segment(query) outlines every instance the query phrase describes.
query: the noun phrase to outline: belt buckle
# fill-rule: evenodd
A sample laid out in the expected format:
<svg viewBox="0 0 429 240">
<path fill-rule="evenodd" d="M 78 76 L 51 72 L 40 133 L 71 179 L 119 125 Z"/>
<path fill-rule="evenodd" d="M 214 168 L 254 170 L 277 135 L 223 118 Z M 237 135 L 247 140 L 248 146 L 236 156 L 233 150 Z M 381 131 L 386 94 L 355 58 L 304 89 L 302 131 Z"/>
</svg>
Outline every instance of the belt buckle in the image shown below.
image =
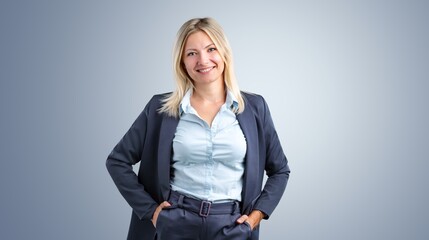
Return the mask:
<svg viewBox="0 0 429 240">
<path fill-rule="evenodd" d="M 202 217 L 207 217 L 209 215 L 211 206 L 212 203 L 209 201 L 202 201 L 201 204 L 199 214 Z"/>
</svg>

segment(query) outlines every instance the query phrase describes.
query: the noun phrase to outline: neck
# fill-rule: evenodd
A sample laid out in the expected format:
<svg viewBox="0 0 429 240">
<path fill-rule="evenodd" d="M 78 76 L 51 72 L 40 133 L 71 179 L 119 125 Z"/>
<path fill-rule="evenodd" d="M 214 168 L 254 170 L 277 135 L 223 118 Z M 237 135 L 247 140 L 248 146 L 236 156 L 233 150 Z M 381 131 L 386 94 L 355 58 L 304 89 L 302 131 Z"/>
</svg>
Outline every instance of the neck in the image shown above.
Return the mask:
<svg viewBox="0 0 429 240">
<path fill-rule="evenodd" d="M 216 86 L 206 86 L 208 85 L 200 86 L 195 86 L 193 93 L 194 97 L 207 102 L 214 103 L 224 102 L 226 97 L 224 84 L 222 83 L 223 84 L 219 84 Z"/>
</svg>

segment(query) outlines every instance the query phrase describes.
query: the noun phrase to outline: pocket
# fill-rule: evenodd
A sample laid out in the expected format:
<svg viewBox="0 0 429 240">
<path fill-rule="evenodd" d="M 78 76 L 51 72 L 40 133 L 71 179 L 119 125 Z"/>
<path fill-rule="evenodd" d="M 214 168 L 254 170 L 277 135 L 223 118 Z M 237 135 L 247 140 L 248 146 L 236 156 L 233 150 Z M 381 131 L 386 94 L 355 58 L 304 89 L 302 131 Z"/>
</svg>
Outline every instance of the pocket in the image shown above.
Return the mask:
<svg viewBox="0 0 429 240">
<path fill-rule="evenodd" d="M 160 222 L 161 224 L 163 220 L 164 222 L 164 219 L 169 217 L 169 213 L 171 210 L 176 208 L 176 207 L 172 205 L 173 206 L 166 207 L 161 210 L 159 214 L 156 222 L 156 226 L 158 227 L 158 223 Z"/>
<path fill-rule="evenodd" d="M 165 208 L 159 213 L 158 218 L 156 222 L 156 233 L 158 238 L 161 239 L 178 239 L 177 235 L 178 231 L 178 216 L 176 215 L 180 214 L 177 212 L 179 209 L 175 207 L 168 207 L 166 208 Z"/>
<path fill-rule="evenodd" d="M 155 224 L 156 224 L 156 228 L 160 227 L 159 226 L 160 221 L 161 223 L 161 218 L 163 218 L 163 214 L 166 212 L 165 209 L 163 209 L 159 212 L 158 217 Z"/>
<path fill-rule="evenodd" d="M 252 230 L 251 225 L 246 221 L 244 221 L 243 224 L 248 227 L 248 228 L 251 233 Z"/>
<path fill-rule="evenodd" d="M 225 239 L 236 240 L 250 239 L 252 232 L 250 225 L 246 222 L 242 223 L 244 224 L 236 224 L 233 226 L 226 227 L 222 229 L 223 238 Z"/>
</svg>

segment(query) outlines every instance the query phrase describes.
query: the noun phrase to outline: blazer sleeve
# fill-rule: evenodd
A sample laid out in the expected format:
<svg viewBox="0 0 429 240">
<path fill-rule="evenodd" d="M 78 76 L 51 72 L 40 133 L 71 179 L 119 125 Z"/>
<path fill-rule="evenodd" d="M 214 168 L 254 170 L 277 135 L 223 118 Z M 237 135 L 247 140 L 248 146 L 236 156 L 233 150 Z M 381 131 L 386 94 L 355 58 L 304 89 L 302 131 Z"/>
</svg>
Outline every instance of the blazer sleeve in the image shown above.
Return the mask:
<svg viewBox="0 0 429 240">
<path fill-rule="evenodd" d="M 278 204 L 284 192 L 289 178 L 290 170 L 288 165 L 288 161 L 283 150 L 278 136 L 266 101 L 262 97 L 262 108 L 259 112 L 262 121 L 263 131 L 264 133 L 261 140 L 265 143 L 265 157 L 266 155 L 265 164 L 265 170 L 268 177 L 266 182 L 259 197 L 255 203 L 253 209 L 257 209 L 260 210 L 266 214 L 265 219 L 268 219 Z"/>
<path fill-rule="evenodd" d="M 156 201 L 149 194 L 141 183 L 139 183 L 137 175 L 134 172 L 132 166 L 140 161 L 143 148 L 145 144 L 145 139 L 147 128 L 148 116 L 152 99 L 135 121 L 130 128 L 109 155 L 106 161 L 106 167 L 114 182 L 121 194 L 132 208 L 136 215 L 141 219 L 151 219 L 154 211 L 158 205 Z"/>
</svg>

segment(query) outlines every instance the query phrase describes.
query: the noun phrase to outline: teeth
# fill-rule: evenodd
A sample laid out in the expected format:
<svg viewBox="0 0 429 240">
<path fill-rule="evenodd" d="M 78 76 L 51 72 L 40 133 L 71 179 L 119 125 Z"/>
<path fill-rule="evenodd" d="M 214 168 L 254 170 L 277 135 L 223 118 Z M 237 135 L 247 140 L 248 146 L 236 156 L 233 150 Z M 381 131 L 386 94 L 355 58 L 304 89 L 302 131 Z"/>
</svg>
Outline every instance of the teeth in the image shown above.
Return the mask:
<svg viewBox="0 0 429 240">
<path fill-rule="evenodd" d="M 201 69 L 197 71 L 202 72 L 204 73 L 209 71 L 213 68 L 207 68 L 205 69 Z"/>
</svg>

